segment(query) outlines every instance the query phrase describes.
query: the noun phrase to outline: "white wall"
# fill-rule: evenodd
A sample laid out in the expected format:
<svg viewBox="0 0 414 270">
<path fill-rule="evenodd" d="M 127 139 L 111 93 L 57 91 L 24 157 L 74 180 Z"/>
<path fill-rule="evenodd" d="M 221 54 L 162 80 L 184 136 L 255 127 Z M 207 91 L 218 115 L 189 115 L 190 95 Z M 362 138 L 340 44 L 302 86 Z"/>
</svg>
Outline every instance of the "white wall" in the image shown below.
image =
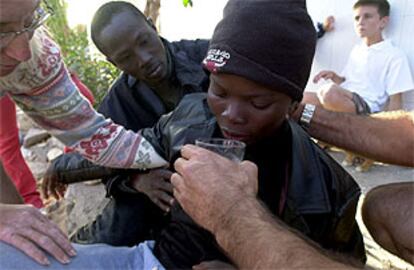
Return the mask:
<svg viewBox="0 0 414 270">
<path fill-rule="evenodd" d="M 184 7 L 181 0 L 161 0 L 160 19 L 161 30 L 160 28 L 161 35 L 169 40 L 190 39 L 200 38 L 209 39 L 212 35 L 215 27 L 222 17 L 222 11 L 228 0 L 193 0 L 193 7 Z"/>
<path fill-rule="evenodd" d="M 319 71 L 323 69 L 328 69 L 340 72 L 346 63 L 349 54 L 352 47 L 359 39 L 356 35 L 353 29 L 353 20 L 352 7 L 355 0 L 307 0 L 308 10 L 314 21 L 323 21 L 324 18 L 330 15 L 334 15 L 336 19 L 334 31 L 326 34 L 323 38 L 318 41 L 316 53 L 312 71 L 311 78 Z M 412 34 L 414 34 L 414 0 L 389 0 L 391 7 L 390 23 L 385 32 L 385 36 L 391 39 L 393 43 L 403 49 L 408 57 L 410 62 L 411 72 L 414 78 L 414 50 Z M 404 95 L 404 106 L 408 109 L 414 109 L 414 90 L 409 93 Z M 310 81 L 306 89 L 311 91 L 316 90 L 317 86 Z"/>
</svg>

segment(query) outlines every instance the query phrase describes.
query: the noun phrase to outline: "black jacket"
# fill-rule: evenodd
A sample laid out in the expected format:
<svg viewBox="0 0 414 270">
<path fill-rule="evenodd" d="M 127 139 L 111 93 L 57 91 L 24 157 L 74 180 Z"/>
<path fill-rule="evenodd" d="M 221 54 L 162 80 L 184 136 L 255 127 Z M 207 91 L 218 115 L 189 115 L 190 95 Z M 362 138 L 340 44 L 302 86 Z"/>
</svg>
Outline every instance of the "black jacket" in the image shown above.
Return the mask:
<svg viewBox="0 0 414 270">
<path fill-rule="evenodd" d="M 107 117 L 111 118 L 114 122 L 134 131 L 153 126 L 162 115 L 169 112 L 162 101 L 147 84 L 123 73 L 115 82 L 106 96 L 100 105 L 98 111 Z M 206 54 L 208 47 L 208 40 L 198 40 L 192 41 L 184 40 L 177 42 L 169 42 L 163 39 L 164 44 L 169 53 L 173 66 L 173 70 L 169 80 L 170 85 L 173 90 L 179 88 L 183 95 L 191 93 L 207 91 L 209 82 L 208 75 L 202 68 L 201 63 Z"/>
<path fill-rule="evenodd" d="M 124 73 L 113 83 L 109 92 L 99 106 L 98 111 L 115 122 L 135 132 L 146 127 L 152 127 L 159 119 L 164 114 L 169 112 L 162 100 L 150 88 L 147 84 L 132 77 Z M 190 93 L 202 92 L 206 92 L 208 88 L 209 82 L 208 74 L 202 69 L 201 63 L 207 52 L 209 40 L 183 40 L 176 42 L 172 42 L 162 39 L 164 45 L 168 51 L 172 63 L 173 69 L 170 80 L 171 89 L 179 89 L 183 96 Z M 76 153 L 70 153 L 62 156 L 55 160 L 52 165 L 55 173 L 62 183 L 70 183 L 102 178 L 107 188 L 108 195 L 118 195 L 122 196 L 122 192 L 136 193 L 136 191 L 130 188 L 125 184 L 128 178 L 129 170 L 121 170 L 106 168 L 93 164 Z"/>
<path fill-rule="evenodd" d="M 302 232 L 325 248 L 350 255 L 362 262 L 366 260 L 363 239 L 355 219 L 356 208 L 360 194 L 360 188 L 353 179 L 342 167 L 315 144 L 304 130 L 294 122 L 288 122 L 291 135 L 291 155 L 290 172 L 287 180 L 288 186 L 282 212 L 272 211 L 290 226 Z M 181 146 L 187 143 L 193 143 L 198 138 L 212 137 L 217 125 L 216 121 L 206 103 L 205 94 L 193 94 L 185 97 L 176 109 L 171 113 L 162 117 L 156 127 L 142 130 L 142 135 L 147 138 L 159 153 L 172 163 L 178 157 Z M 198 226 L 178 207 L 173 207 L 170 225 L 165 228 L 157 242 L 154 252 L 166 268 L 189 268 L 203 260 L 226 259 L 216 245 L 213 237 L 209 233 Z"/>
<path fill-rule="evenodd" d="M 364 263 L 366 260 L 363 239 L 355 219 L 356 208 L 360 194 L 360 188 L 346 171 L 312 141 L 306 132 L 294 122 L 287 121 L 290 134 L 291 161 L 289 173 L 286 180 L 287 188 L 283 195 L 284 200 L 281 211 L 273 210 L 273 214 L 279 216 L 285 223 L 301 232 L 320 244 L 324 248 L 349 255 Z M 161 117 L 158 123 L 152 128 L 142 129 L 142 135 L 152 144 L 159 154 L 172 163 L 179 157 L 181 145 L 192 143 L 198 138 L 213 137 L 217 125 L 216 121 L 206 103 L 205 94 L 192 94 L 185 97 L 174 111 Z M 205 260 L 228 259 L 220 251 L 212 235 L 194 223 L 191 219 L 180 207 L 172 207 L 171 221 L 162 232 L 156 244 L 154 252 L 164 266 L 168 268 L 188 268 Z M 101 172 L 108 173 L 102 168 Z"/>
</svg>

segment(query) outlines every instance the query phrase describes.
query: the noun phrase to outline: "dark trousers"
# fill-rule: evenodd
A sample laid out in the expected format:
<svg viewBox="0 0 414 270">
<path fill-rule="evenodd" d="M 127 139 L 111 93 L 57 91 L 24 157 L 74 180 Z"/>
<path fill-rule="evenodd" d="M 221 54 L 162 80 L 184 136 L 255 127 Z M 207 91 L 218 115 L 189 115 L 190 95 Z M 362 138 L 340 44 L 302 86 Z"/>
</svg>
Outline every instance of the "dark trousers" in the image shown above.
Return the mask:
<svg viewBox="0 0 414 270">
<path fill-rule="evenodd" d="M 72 235 L 70 240 L 75 243 L 84 244 L 104 243 L 115 246 L 132 246 L 149 239 L 155 239 L 162 228 L 169 218 L 169 215 L 165 215 L 160 208 L 150 201 L 148 197 L 142 194 L 125 194 L 125 196 L 120 196 L 116 198 L 112 198 L 103 211 L 93 222 L 84 226 Z"/>
</svg>

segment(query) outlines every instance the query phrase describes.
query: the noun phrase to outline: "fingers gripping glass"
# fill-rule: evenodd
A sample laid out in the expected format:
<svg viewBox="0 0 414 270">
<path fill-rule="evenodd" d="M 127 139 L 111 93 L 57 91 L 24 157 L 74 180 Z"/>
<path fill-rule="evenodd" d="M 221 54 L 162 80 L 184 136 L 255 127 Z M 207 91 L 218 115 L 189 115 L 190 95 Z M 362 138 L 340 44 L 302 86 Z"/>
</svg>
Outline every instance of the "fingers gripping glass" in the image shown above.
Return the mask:
<svg viewBox="0 0 414 270">
<path fill-rule="evenodd" d="M 46 20 L 54 13 L 52 8 L 48 5 L 46 1 L 43 1 L 45 7 L 43 7 L 39 5 L 34 12 L 32 21 L 29 26 L 24 28 L 19 31 L 7 32 L 0 32 L 0 48 L 4 48 L 10 44 L 17 36 L 25 33 L 29 33 L 30 35 L 38 28 L 45 23 Z"/>
</svg>

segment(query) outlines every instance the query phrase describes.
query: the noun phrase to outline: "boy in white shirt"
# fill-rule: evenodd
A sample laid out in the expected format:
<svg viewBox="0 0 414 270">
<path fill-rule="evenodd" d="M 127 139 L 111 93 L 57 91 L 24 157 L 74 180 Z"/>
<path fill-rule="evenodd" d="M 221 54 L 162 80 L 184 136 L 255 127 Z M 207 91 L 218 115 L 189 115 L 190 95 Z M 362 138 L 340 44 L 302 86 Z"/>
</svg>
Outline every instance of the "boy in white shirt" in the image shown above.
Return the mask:
<svg viewBox="0 0 414 270">
<path fill-rule="evenodd" d="M 328 110 L 364 114 L 372 113 L 384 110 L 388 101 L 388 110 L 396 110 L 401 108 L 401 97 L 403 92 L 414 89 L 414 85 L 407 58 L 401 50 L 396 47 L 388 40 L 384 40 L 382 33 L 388 22 L 390 6 L 387 0 L 359 0 L 354 5 L 354 25 L 356 33 L 361 37 L 363 42 L 353 48 L 344 71 L 339 75 L 332 71 L 320 71 L 313 80 L 315 84 L 322 79 L 333 81 L 315 93 L 305 93 L 303 102 L 321 106 Z"/>
</svg>

